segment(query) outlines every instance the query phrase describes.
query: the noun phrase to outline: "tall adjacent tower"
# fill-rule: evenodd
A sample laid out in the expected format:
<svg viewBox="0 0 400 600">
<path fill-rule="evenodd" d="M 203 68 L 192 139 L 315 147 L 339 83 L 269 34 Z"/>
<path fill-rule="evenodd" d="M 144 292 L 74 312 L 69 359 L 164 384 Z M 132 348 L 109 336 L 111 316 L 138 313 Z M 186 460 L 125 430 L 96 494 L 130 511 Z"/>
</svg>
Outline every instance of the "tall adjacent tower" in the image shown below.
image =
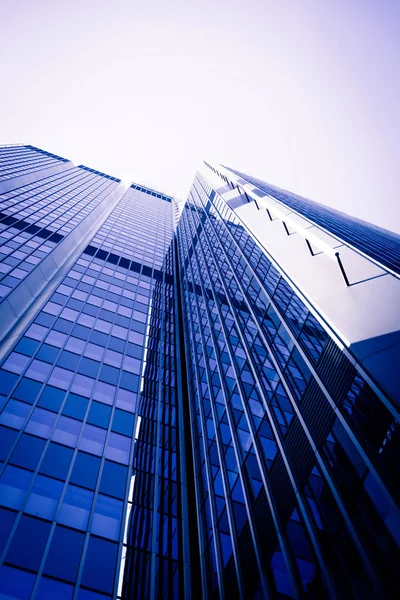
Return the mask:
<svg viewBox="0 0 400 600">
<path fill-rule="evenodd" d="M 177 229 L 189 387 L 201 570 L 204 598 L 389 598 L 397 588 L 400 534 L 398 503 L 399 480 L 398 375 L 400 308 L 400 284 L 398 276 L 399 237 L 270 186 L 245 175 L 207 163 L 197 175 Z"/>
<path fill-rule="evenodd" d="M 30 146 L 0 146 L 0 597 L 22 600 L 189 599 L 257 599 L 391 598 L 399 583 L 399 405 L 400 237 L 228 168 L 205 163 L 197 175 L 186 203 L 139 184 L 124 185 L 120 180 Z"/>
</svg>

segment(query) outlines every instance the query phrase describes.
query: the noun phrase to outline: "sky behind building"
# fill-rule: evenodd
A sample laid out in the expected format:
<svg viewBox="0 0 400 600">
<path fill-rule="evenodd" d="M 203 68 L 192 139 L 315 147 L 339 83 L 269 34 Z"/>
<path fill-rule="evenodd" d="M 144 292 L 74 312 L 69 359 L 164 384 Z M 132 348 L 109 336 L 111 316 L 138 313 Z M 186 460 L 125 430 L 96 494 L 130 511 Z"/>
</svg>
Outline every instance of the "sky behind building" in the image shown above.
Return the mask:
<svg viewBox="0 0 400 600">
<path fill-rule="evenodd" d="M 0 130 L 2 143 L 21 142 L 38 146 L 117 176 L 131 175 L 135 179 L 152 184 L 185 198 L 197 167 L 204 157 L 251 173 L 270 182 L 400 233 L 399 171 L 400 93 L 400 4 L 392 0 L 339 0 L 333 4 L 325 0 L 237 1 L 203 2 L 107 0 L 54 1 L 0 0 L 0 75 L 2 83 L 0 98 Z"/>
</svg>

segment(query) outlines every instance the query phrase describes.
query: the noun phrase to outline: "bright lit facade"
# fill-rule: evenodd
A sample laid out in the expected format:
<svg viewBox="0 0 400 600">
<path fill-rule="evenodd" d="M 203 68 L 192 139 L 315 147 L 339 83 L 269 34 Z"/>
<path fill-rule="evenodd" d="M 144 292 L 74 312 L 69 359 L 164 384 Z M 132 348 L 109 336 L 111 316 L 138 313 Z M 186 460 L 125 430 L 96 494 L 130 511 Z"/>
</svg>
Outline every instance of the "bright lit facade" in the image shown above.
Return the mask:
<svg viewBox="0 0 400 600">
<path fill-rule="evenodd" d="M 197 175 L 184 207 L 171 197 L 138 184 L 125 185 L 117 179 L 29 146 L 4 146 L 0 148 L 0 394 L 0 557 L 0 598 L 81 600 L 182 598 L 257 599 L 388 598 L 399 583 L 398 564 L 400 559 L 398 385 L 400 301 L 398 237 L 232 170 L 206 163 Z"/>
</svg>

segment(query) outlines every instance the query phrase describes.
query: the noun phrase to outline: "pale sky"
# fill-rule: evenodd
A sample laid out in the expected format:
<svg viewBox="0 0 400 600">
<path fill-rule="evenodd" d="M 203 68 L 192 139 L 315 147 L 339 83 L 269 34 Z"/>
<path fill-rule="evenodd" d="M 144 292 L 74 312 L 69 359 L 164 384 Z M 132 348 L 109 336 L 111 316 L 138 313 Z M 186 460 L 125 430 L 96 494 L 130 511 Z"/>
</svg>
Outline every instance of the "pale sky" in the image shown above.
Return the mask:
<svg viewBox="0 0 400 600">
<path fill-rule="evenodd" d="M 400 0 L 0 0 L 0 143 L 28 143 L 119 177 L 127 175 L 185 198 L 199 163 L 204 159 L 232 167 L 400 233 Z"/>
</svg>

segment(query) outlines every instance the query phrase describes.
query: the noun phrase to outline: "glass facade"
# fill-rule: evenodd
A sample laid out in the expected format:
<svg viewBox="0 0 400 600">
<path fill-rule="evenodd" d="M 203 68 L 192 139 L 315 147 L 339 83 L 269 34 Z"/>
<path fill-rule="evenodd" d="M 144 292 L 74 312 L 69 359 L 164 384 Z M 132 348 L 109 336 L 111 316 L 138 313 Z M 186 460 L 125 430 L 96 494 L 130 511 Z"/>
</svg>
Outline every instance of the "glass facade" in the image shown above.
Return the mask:
<svg viewBox="0 0 400 600">
<path fill-rule="evenodd" d="M 400 516 L 398 506 L 400 484 L 398 415 L 395 404 L 374 385 L 312 305 L 304 300 L 274 259 L 269 256 L 237 211 L 225 200 L 222 190 L 234 186 L 224 176 L 217 185 L 204 173 L 198 173 L 180 216 L 176 199 L 137 184 L 124 187 L 119 180 L 83 166 L 76 166 L 29 146 L 0 147 L 1 169 L 14 179 L 14 189 L 0 194 L 0 258 L 2 303 L 16 304 L 24 282 L 33 297 L 20 308 L 15 325 L 4 329 L 0 352 L 0 599 L 167 599 L 171 598 L 250 599 L 391 598 L 399 583 Z M 68 262 L 60 264 L 43 287 L 30 287 L 31 278 L 55 255 L 59 244 L 68 242 Z M 49 160 L 62 162 L 64 170 L 54 173 L 46 162 L 37 179 L 27 182 L 25 170 Z M 73 236 L 84 231 L 88 234 L 80 246 Z"/>
<path fill-rule="evenodd" d="M 334 209 L 278 188 L 259 179 L 229 168 L 232 173 L 240 177 L 240 183 L 252 183 L 257 189 L 260 196 L 268 195 L 312 221 L 326 230 L 360 250 L 370 257 L 394 271 L 395 273 L 400 274 L 400 236 L 392 232 L 343 213 Z"/>
</svg>

